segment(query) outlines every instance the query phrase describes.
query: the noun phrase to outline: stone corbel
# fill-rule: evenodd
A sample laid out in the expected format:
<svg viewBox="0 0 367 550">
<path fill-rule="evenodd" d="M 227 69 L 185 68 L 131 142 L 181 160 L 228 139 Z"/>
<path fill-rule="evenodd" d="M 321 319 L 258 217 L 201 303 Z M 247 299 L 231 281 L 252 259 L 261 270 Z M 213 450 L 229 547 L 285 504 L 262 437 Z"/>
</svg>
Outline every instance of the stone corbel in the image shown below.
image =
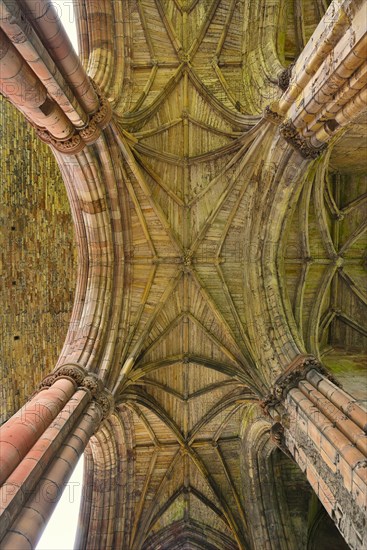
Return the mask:
<svg viewBox="0 0 367 550">
<path fill-rule="evenodd" d="M 289 458 L 294 462 L 294 458 L 289 451 L 286 445 L 284 431 L 284 425 L 279 421 L 277 421 L 272 424 L 270 431 L 270 438 L 273 443 Z M 284 419 L 283 420 L 284 423 Z"/>
</svg>

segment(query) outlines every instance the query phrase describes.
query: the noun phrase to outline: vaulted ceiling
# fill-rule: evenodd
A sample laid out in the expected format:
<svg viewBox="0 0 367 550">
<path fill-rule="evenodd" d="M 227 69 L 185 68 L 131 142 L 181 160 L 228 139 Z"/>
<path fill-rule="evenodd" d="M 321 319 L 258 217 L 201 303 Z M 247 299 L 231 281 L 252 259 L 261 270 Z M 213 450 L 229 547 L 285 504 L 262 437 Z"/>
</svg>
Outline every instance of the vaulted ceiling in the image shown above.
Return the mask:
<svg viewBox="0 0 367 550">
<path fill-rule="evenodd" d="M 114 515 L 118 518 L 120 533 L 112 535 L 130 549 L 176 548 L 246 548 L 251 545 L 241 477 L 244 418 L 267 391 L 279 360 L 273 349 L 264 349 L 263 320 L 266 308 L 274 302 L 274 311 L 266 312 L 275 322 L 266 328 L 268 338 L 285 360 L 299 349 L 326 358 L 355 354 L 351 360 L 357 371 L 366 342 L 365 241 L 366 176 L 354 143 L 366 132 L 363 118 L 319 159 L 309 165 L 294 152 L 288 154 L 287 178 L 296 177 L 275 196 L 274 187 L 279 169 L 269 151 L 278 129 L 260 115 L 268 103 L 282 95 L 277 82 L 280 72 L 300 53 L 328 5 L 322 0 L 269 1 L 209 0 L 137 0 L 92 2 L 79 0 L 77 6 L 82 58 L 90 74 L 113 104 L 114 118 L 104 135 L 84 156 L 80 166 L 60 161 L 66 182 L 81 169 L 87 183 L 98 173 L 101 180 L 114 180 L 114 186 L 81 209 L 86 230 L 106 247 L 101 251 L 95 280 L 101 307 L 82 320 L 105 340 L 103 354 L 91 357 L 88 367 L 100 376 L 115 395 L 117 411 L 98 434 L 87 452 L 87 478 L 95 494 L 115 493 Z M 258 273 L 255 246 L 261 251 L 262 234 L 268 215 L 278 216 L 281 227 L 275 246 L 274 274 L 269 260 L 269 276 L 280 280 L 280 295 L 274 298 Z M 120 308 L 103 309 L 103 296 L 109 293 L 108 264 L 116 256 L 115 276 L 121 283 L 113 291 Z M 91 217 L 112 211 L 113 245 L 102 223 L 96 226 Z M 87 498 L 83 515 L 98 524 L 98 502 L 91 508 Z M 66 357 L 74 334 L 72 326 L 61 357 Z M 72 350 L 79 361 L 88 344 Z M 125 501 L 118 506 L 119 485 L 124 487 Z M 261 302 L 260 283 L 264 297 L 268 291 L 268 303 Z M 97 332 L 108 324 L 108 335 Z M 116 476 L 106 478 L 106 467 Z M 112 531 L 104 532 L 110 545 Z M 79 250 L 79 262 L 83 264 L 83 249 Z M 88 537 L 87 525 L 79 537 Z"/>
</svg>

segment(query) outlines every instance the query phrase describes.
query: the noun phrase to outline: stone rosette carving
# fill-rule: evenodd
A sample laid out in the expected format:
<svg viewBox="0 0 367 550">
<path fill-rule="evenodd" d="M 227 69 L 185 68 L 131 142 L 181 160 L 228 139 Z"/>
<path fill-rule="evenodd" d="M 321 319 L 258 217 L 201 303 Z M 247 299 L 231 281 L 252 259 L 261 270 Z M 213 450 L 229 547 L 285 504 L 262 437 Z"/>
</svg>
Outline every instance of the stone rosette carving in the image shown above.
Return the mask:
<svg viewBox="0 0 367 550">
<path fill-rule="evenodd" d="M 84 368 L 76 364 L 65 364 L 60 367 L 53 373 L 45 377 L 39 385 L 39 391 L 47 388 L 53 385 L 56 380 L 62 378 L 66 378 L 72 380 L 77 388 L 83 389 L 89 392 L 93 401 L 98 405 L 101 410 L 103 419 L 107 417 L 114 409 L 114 398 L 110 391 L 105 388 L 102 381 L 95 374 L 87 372 Z"/>
</svg>

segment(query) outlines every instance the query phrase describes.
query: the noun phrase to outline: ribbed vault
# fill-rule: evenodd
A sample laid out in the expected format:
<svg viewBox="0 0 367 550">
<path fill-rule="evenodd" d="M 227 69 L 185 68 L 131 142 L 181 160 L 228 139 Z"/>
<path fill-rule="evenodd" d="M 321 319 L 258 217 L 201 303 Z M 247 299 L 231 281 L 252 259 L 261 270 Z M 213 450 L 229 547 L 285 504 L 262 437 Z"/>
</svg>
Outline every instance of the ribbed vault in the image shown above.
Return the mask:
<svg viewBox="0 0 367 550">
<path fill-rule="evenodd" d="M 271 125 L 256 115 L 280 94 L 276 78 L 285 64 L 301 51 L 327 7 L 321 2 L 271 2 L 138 0 L 121 3 L 104 3 L 105 17 L 94 25 L 93 10 L 86 1 L 78 4 L 89 29 L 82 41 L 82 56 L 89 61 L 90 72 L 112 102 L 116 116 L 110 132 L 109 150 L 119 192 L 123 257 L 123 315 L 120 321 L 121 354 L 103 375 L 117 397 L 119 415 L 131 425 L 132 478 L 128 506 L 131 520 L 124 526 L 125 545 L 130 548 L 247 548 L 250 543 L 239 465 L 242 420 L 248 404 L 259 399 L 272 375 L 264 365 L 264 342 L 246 311 L 250 296 L 263 296 L 266 288 L 258 289 L 256 269 L 249 268 L 261 251 L 255 243 L 267 218 L 288 209 L 286 204 L 301 204 L 302 221 L 286 232 L 290 240 L 308 234 L 303 225 L 308 223 L 310 189 L 314 184 L 318 208 L 325 200 L 322 185 L 328 174 L 328 157 L 315 165 L 302 190 L 302 163 L 291 151 L 284 156 L 284 165 L 278 168 L 274 151 L 267 152 L 276 132 Z M 294 329 L 283 335 L 283 348 L 267 354 L 274 368 L 280 357 L 292 357 L 299 350 L 308 350 L 319 356 L 318 339 L 323 294 L 308 298 L 312 315 L 302 303 L 310 263 L 302 258 L 311 256 L 305 243 L 299 262 L 305 285 L 292 281 L 290 287 L 297 292 L 295 310 L 311 321 L 307 328 L 297 316 L 287 322 Z M 280 259 L 285 255 L 285 286 L 289 280 L 289 245 L 283 237 Z M 294 189 L 272 193 L 276 183 L 288 178 L 294 179 Z M 100 48 L 99 32 L 118 41 Z M 276 315 L 290 302 L 285 288 Z M 281 223 L 291 222 L 294 205 Z M 316 276 L 309 278 L 314 289 Z M 320 219 L 321 231 L 327 225 Z M 107 58 L 109 70 L 103 70 Z"/>
<path fill-rule="evenodd" d="M 128 493 L 132 521 L 125 526 L 126 548 L 224 548 L 247 547 L 249 542 L 239 468 L 241 418 L 248 402 L 258 398 L 264 387 L 255 367 L 247 323 L 244 290 L 248 283 L 244 265 L 247 253 L 246 228 L 256 204 L 261 166 L 258 158 L 270 126 L 253 116 L 278 93 L 273 77 L 282 68 L 274 51 L 252 70 L 243 64 L 243 52 L 260 44 L 275 44 L 276 26 L 264 27 L 265 36 L 248 33 L 252 19 L 265 8 L 265 19 L 273 20 L 279 6 L 217 1 L 187 3 L 142 1 L 111 4 L 110 10 L 123 9 L 121 31 L 129 48 L 120 82 L 107 86 L 106 75 L 99 83 L 111 96 L 117 117 L 112 129 L 116 145 L 112 151 L 117 181 L 121 181 L 122 231 L 124 254 L 124 273 L 122 335 L 123 345 L 118 364 L 105 375 L 115 390 L 121 416 L 131 418 L 134 490 Z M 113 22 L 115 36 L 119 19 L 115 15 L 104 21 L 106 28 Z M 93 48 L 93 27 L 89 28 L 87 49 Z M 244 75 L 251 80 L 246 86 Z M 256 92 L 261 87 L 264 97 Z"/>
<path fill-rule="evenodd" d="M 305 347 L 324 362 L 341 377 L 346 388 L 363 400 L 367 398 L 363 390 L 364 364 L 366 360 L 367 338 L 366 326 L 367 300 L 365 289 L 366 255 L 366 173 L 358 159 L 366 156 L 365 139 L 367 134 L 365 123 L 362 118 L 358 124 L 352 125 L 351 129 L 339 139 L 323 160 L 309 173 L 283 239 L 284 260 L 280 261 L 285 274 L 283 291 L 290 299 L 289 317 L 295 320 L 298 333 L 302 335 Z M 356 134 L 359 144 L 356 149 Z"/>
</svg>

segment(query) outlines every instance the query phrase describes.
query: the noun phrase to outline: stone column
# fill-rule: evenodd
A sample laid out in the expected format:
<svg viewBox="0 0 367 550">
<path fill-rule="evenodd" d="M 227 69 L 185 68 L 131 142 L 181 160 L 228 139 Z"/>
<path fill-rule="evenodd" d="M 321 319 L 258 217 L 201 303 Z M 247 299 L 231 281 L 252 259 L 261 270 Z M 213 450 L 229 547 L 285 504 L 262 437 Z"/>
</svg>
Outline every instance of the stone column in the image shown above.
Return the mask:
<svg viewBox="0 0 367 550">
<path fill-rule="evenodd" d="M 0 458 L 1 465 L 0 478 L 0 485 L 4 482 L 25 456 L 31 448 L 50 424 L 60 412 L 72 396 L 75 390 L 75 382 L 68 379 L 61 378 L 56 380 L 54 384 L 40 392 L 28 402 L 11 418 L 0 428 L 0 447 L 1 451 Z"/>
<path fill-rule="evenodd" d="M 366 30 L 367 4 L 362 0 L 333 0 L 311 38 L 292 67 L 288 67 L 279 77 L 281 87 L 285 90 L 281 98 L 268 107 L 264 115 L 278 125 L 282 121 L 279 129 L 282 136 L 306 158 L 315 158 L 323 152 L 332 138 L 344 127 L 361 114 L 367 105 L 366 75 L 366 62 L 367 34 Z"/>
<path fill-rule="evenodd" d="M 72 46 L 51 2 L 46 0 L 14 2 L 10 0 L 0 0 L 0 91 L 6 97 L 22 112 L 35 128 L 40 139 L 64 154 L 75 155 L 86 146 L 96 142 L 104 128 L 109 124 L 112 116 L 111 106 L 88 76 Z"/>
<path fill-rule="evenodd" d="M 83 128 L 88 122 L 88 115 L 79 103 L 50 55 L 46 50 L 40 38 L 29 21 L 25 21 L 25 17 L 19 5 L 11 0 L 0 0 L 0 26 L 26 63 L 45 87 L 51 98 L 59 105 L 71 122 L 77 128 Z"/>
<path fill-rule="evenodd" d="M 50 0 L 21 0 L 20 4 L 28 19 L 35 28 L 43 43 L 47 45 L 48 50 L 57 65 L 65 76 L 76 97 L 86 112 L 91 115 L 95 114 L 99 108 L 99 98 L 86 73 L 77 54 L 72 45 L 67 33 L 62 24 L 55 8 Z"/>
<path fill-rule="evenodd" d="M 354 398 L 341 389 L 333 379 L 314 358 L 307 356 L 299 356 L 276 382 L 271 393 L 263 403 L 264 408 L 273 419 L 272 436 L 279 447 L 292 456 L 306 476 L 318 497 L 351 548 L 356 550 L 367 547 L 367 533 L 365 527 L 367 519 L 367 413 Z"/>
<path fill-rule="evenodd" d="M 64 487 L 90 438 L 98 428 L 102 419 L 112 410 L 113 400 L 108 391 L 104 390 L 100 380 L 77 365 L 64 365 L 42 382 L 40 390 L 20 412 L 9 420 L 2 428 L 5 443 L 0 457 L 1 467 L 4 463 L 3 481 L 0 491 L 0 545 L 2 549 L 21 550 L 35 546 L 62 493 Z M 11 463 L 16 451 L 16 461 Z"/>
<path fill-rule="evenodd" d="M 1 65 L 0 82 L 0 91 L 29 119 L 37 126 L 44 128 L 58 140 L 66 140 L 70 138 L 74 131 L 73 125 L 59 106 L 54 100 L 48 97 L 46 89 L 42 82 L 38 79 L 29 66 L 2 30 L 0 28 L 0 61 Z"/>
</svg>

